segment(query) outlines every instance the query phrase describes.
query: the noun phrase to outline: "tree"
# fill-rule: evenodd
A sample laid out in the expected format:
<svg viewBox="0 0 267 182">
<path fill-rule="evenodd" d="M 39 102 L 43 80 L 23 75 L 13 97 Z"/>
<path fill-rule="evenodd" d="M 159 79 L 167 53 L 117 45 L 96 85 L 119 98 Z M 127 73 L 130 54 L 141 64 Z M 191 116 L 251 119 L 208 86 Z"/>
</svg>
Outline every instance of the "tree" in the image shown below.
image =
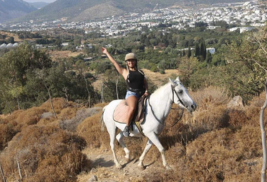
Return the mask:
<svg viewBox="0 0 267 182">
<path fill-rule="evenodd" d="M 210 52 L 208 51 L 206 59 L 207 64 L 210 64 L 212 61 L 212 56 Z"/>
<path fill-rule="evenodd" d="M 195 46 L 195 55 L 196 57 L 200 55 L 200 49 L 198 43 L 196 43 Z"/>
<path fill-rule="evenodd" d="M 61 38 L 58 37 L 55 41 L 54 43 L 57 47 L 57 48 L 61 49 L 62 45 L 62 41 Z"/>
<path fill-rule="evenodd" d="M 187 54 L 187 57 L 190 58 L 192 54 L 191 51 L 191 47 L 189 46 Z"/>
<path fill-rule="evenodd" d="M 7 39 L 7 43 L 13 43 L 11 44 L 15 43 L 14 38 L 15 37 L 10 37 Z"/>
<path fill-rule="evenodd" d="M 36 50 L 30 45 L 26 43 L 24 43 L 17 48 L 10 51 L 3 55 L 0 59 L 0 65 L 1 63 L 0 72 L 0 85 L 2 105 L 5 111 L 7 112 L 11 111 L 15 109 L 21 108 L 20 102 L 24 102 L 22 101 L 25 100 L 24 94 L 25 96 L 24 88 L 27 82 L 27 78 L 26 76 L 27 72 L 31 71 L 37 68 L 48 68 L 52 66 L 52 61 L 49 57 L 47 53 L 42 51 Z M 17 103 L 16 105 L 10 103 Z M 11 108 L 10 105 L 14 105 Z"/>
<path fill-rule="evenodd" d="M 202 41 L 200 47 L 200 55 L 202 58 L 202 60 L 205 60 L 206 58 L 206 48 L 205 43 L 206 42 Z"/>
<path fill-rule="evenodd" d="M 92 103 L 91 98 L 92 100 L 93 90 L 93 89 L 88 80 L 86 77 L 86 71 L 88 70 L 86 65 L 83 60 L 80 60 L 76 62 L 76 68 L 78 71 L 78 75 L 83 78 L 84 82 L 84 86 L 86 90 L 87 94 L 88 106 L 91 107 Z"/>
<path fill-rule="evenodd" d="M 186 57 L 182 58 L 178 67 L 179 70 L 181 74 L 181 80 L 185 86 L 188 86 L 190 83 L 190 78 L 193 74 L 192 73 L 196 71 L 197 65 L 197 59 L 192 57 L 191 58 L 187 58 Z"/>
</svg>

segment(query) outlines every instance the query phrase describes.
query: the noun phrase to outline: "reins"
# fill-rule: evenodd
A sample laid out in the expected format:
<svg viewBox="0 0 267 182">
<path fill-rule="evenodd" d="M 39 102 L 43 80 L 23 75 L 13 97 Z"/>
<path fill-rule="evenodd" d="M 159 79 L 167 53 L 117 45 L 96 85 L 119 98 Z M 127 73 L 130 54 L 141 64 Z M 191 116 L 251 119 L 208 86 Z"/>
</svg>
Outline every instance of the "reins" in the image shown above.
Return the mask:
<svg viewBox="0 0 267 182">
<path fill-rule="evenodd" d="M 150 107 L 153 115 L 160 124 L 164 125 L 164 123 L 163 123 L 159 120 L 155 114 L 153 109 L 150 103 L 150 95 L 147 100 Z"/>
<path fill-rule="evenodd" d="M 174 103 L 174 93 L 175 93 L 180 103 L 184 106 L 185 106 L 184 104 L 176 92 L 174 88 L 175 87 L 171 85 L 172 91 L 172 103 Z M 150 95 L 147 100 L 150 107 L 153 115 L 158 122 L 163 125 L 164 125 L 164 121 L 163 124 L 160 119 L 158 119 L 154 112 L 154 111 L 150 103 Z M 182 113 L 180 117 L 171 127 L 175 126 L 182 117 L 184 112 L 184 109 L 182 109 Z M 170 108 L 174 110 L 178 110 L 180 108 Z"/>
</svg>

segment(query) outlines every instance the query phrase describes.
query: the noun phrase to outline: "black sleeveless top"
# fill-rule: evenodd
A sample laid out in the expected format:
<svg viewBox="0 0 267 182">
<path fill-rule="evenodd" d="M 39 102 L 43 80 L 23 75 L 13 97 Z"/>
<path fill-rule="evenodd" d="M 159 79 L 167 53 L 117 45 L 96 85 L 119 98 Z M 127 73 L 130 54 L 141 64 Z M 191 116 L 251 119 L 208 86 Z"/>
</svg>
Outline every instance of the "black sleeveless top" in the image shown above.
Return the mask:
<svg viewBox="0 0 267 182">
<path fill-rule="evenodd" d="M 143 91 L 145 90 L 144 85 L 144 74 L 140 73 L 142 72 L 138 70 L 134 71 L 130 71 L 129 69 L 129 73 L 126 80 L 127 84 L 127 89 L 134 92 L 138 92 Z"/>
</svg>

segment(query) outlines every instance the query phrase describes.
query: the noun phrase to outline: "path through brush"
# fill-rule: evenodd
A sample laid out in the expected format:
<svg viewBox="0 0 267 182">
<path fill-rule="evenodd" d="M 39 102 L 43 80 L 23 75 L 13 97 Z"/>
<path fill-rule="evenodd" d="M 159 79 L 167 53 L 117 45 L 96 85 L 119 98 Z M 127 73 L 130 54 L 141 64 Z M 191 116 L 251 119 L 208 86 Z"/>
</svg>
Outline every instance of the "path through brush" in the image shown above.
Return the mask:
<svg viewBox="0 0 267 182">
<path fill-rule="evenodd" d="M 95 180 L 102 182 L 125 182 L 150 181 L 150 178 L 153 178 L 152 173 L 159 172 L 164 172 L 166 168 L 162 167 L 161 158 L 155 161 L 145 161 L 145 169 L 138 168 L 138 158 L 131 157 L 129 162 L 121 155 L 117 155 L 119 161 L 122 166 L 122 169 L 117 169 L 113 161 L 113 156 L 111 151 L 105 151 L 95 150 L 91 151 L 85 150 L 84 152 L 87 156 L 92 162 L 92 169 L 87 172 L 82 172 L 78 177 L 78 182 L 91 182 Z"/>
</svg>

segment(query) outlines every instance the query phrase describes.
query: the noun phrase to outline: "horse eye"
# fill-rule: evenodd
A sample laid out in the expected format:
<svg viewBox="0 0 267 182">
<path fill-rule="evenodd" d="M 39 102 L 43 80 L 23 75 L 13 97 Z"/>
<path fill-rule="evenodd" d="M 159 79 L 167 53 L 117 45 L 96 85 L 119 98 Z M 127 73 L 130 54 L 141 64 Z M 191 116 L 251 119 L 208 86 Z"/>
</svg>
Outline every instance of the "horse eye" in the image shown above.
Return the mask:
<svg viewBox="0 0 267 182">
<path fill-rule="evenodd" d="M 183 90 L 179 90 L 178 92 L 179 94 L 183 94 Z"/>
</svg>

